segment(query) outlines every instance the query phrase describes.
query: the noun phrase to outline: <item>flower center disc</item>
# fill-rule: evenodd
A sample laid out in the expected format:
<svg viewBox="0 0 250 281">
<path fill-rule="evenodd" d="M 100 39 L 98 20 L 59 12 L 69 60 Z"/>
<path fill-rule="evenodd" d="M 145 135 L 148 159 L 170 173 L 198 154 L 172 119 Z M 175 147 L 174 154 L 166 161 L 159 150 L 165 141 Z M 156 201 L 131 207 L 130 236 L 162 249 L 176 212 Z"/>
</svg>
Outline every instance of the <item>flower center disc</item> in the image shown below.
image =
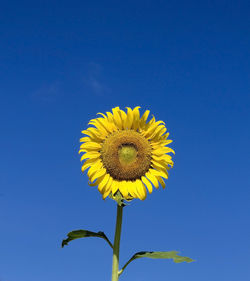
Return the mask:
<svg viewBox="0 0 250 281">
<path fill-rule="evenodd" d="M 149 169 L 151 165 L 151 147 L 147 139 L 137 132 L 132 130 L 122 130 L 124 131 L 119 131 L 112 134 L 106 138 L 102 146 L 101 152 L 101 156 L 103 164 L 107 171 L 114 179 L 119 180 L 133 180 L 140 179 Z"/>
<path fill-rule="evenodd" d="M 135 146 L 131 144 L 125 144 L 120 147 L 119 146 L 118 153 L 119 161 L 120 161 L 122 165 L 128 165 L 132 163 L 136 160 L 137 154 L 137 150 Z"/>
</svg>

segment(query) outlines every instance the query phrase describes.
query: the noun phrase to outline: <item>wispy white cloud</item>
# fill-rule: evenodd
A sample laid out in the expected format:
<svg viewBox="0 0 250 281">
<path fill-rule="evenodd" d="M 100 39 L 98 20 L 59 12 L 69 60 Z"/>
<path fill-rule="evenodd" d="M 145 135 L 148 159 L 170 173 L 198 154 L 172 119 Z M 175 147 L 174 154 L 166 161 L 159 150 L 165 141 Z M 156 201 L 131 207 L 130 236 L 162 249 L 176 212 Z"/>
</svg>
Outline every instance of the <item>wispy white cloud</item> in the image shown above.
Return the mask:
<svg viewBox="0 0 250 281">
<path fill-rule="evenodd" d="M 89 80 L 89 84 L 92 89 L 95 93 L 100 94 L 104 91 L 105 88 L 103 84 L 95 78 L 94 77 L 90 77 Z"/>
<path fill-rule="evenodd" d="M 88 68 L 87 73 L 84 78 L 84 82 L 87 87 L 89 87 L 92 92 L 97 95 L 101 95 L 108 91 L 108 88 L 103 81 L 102 76 L 102 69 L 103 69 L 101 65 L 97 63 L 92 62 L 88 64 Z"/>
<path fill-rule="evenodd" d="M 63 84 L 60 82 L 56 81 L 50 84 L 43 85 L 39 88 L 33 92 L 31 96 L 35 99 L 44 102 L 53 102 L 57 100 L 61 96 L 62 92 L 61 85 Z"/>
</svg>

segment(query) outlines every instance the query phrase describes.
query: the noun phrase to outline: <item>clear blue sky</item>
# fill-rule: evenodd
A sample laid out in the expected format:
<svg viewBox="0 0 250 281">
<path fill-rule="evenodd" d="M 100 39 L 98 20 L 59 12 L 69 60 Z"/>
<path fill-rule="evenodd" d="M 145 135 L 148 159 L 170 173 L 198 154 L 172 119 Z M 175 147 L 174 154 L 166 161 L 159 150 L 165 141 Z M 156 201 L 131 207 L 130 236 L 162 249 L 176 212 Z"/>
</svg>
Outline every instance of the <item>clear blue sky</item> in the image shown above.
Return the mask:
<svg viewBox="0 0 250 281">
<path fill-rule="evenodd" d="M 61 241 L 70 230 L 83 228 L 95 231 L 102 230 L 113 240 L 116 206 L 112 200 L 103 201 L 97 190 L 87 185 L 87 176 L 82 174 L 78 152 L 80 133 L 97 112 L 107 111 L 116 106 L 141 106 L 143 110 L 150 109 L 157 119 L 164 120 L 174 141 L 172 147 L 176 150 L 175 163 L 165 190 L 156 191 L 143 202 L 136 200 L 125 208 L 121 247 L 121 261 L 123 265 L 134 252 L 145 250 L 179 250 L 184 255 L 194 258 L 197 262 L 189 264 L 175 264 L 171 261 L 143 259 L 134 261 L 121 276 L 121 280 L 144 281 L 179 281 L 184 280 L 201 281 L 227 281 L 250 280 L 249 256 L 250 250 L 250 228 L 249 224 L 250 204 L 249 158 L 250 153 L 249 110 L 250 106 L 249 87 L 249 58 L 250 42 L 249 1 L 29 1 L 2 1 L 0 15 L 0 121 L 1 139 L 0 210 L 0 281 L 91 281 L 110 280 L 111 270 L 111 251 L 103 240 L 92 238 L 75 241 L 63 249 L 59 248 Z"/>
</svg>

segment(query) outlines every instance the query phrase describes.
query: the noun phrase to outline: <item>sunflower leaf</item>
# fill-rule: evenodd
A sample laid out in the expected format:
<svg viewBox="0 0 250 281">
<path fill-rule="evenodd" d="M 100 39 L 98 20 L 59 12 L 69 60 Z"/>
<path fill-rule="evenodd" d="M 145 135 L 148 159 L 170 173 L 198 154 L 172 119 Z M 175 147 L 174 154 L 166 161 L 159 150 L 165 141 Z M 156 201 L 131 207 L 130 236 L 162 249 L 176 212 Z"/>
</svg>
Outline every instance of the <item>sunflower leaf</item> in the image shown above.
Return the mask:
<svg viewBox="0 0 250 281">
<path fill-rule="evenodd" d="M 104 232 L 98 231 L 100 232 L 94 232 L 86 230 L 75 230 L 73 231 L 72 231 L 67 234 L 68 238 L 63 240 L 62 243 L 62 249 L 66 244 L 67 246 L 69 242 L 76 239 L 88 237 L 97 237 L 102 238 L 109 244 L 112 249 L 113 247 L 113 246 L 109 239 L 107 237 Z"/>
<path fill-rule="evenodd" d="M 187 262 L 189 263 L 194 261 L 194 260 L 188 257 L 179 256 L 177 251 L 159 252 L 161 251 L 156 252 L 143 251 L 139 252 L 138 252 L 131 257 L 130 259 L 123 267 L 119 272 L 119 276 L 122 273 L 129 263 L 136 259 L 146 257 L 146 258 L 157 259 L 174 259 L 172 260 L 176 263 Z"/>
</svg>

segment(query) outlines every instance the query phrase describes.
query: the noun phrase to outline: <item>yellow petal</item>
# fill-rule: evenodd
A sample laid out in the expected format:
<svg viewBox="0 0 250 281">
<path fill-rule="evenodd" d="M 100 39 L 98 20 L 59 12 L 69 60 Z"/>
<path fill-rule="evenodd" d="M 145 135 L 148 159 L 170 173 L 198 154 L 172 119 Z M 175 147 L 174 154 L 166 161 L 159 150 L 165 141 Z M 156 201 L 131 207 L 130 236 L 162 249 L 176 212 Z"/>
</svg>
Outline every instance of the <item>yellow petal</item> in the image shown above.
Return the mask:
<svg viewBox="0 0 250 281">
<path fill-rule="evenodd" d="M 166 186 L 164 181 L 161 177 L 157 177 L 158 181 L 159 181 L 163 188 L 165 188 L 165 186 Z"/>
<path fill-rule="evenodd" d="M 114 123 L 114 118 L 112 113 L 108 112 L 106 112 L 106 113 L 108 117 L 109 126 L 111 126 L 112 130 L 113 131 L 117 131 L 118 129 L 118 128 L 115 122 Z"/>
<path fill-rule="evenodd" d="M 140 120 L 140 128 L 144 128 L 145 125 L 150 112 L 149 110 L 146 110 L 142 116 Z"/>
<path fill-rule="evenodd" d="M 121 117 L 120 112 L 120 111 L 119 107 L 116 107 L 112 109 L 113 114 L 114 118 L 114 121 L 118 128 L 121 129 L 122 129 L 123 126 Z"/>
<path fill-rule="evenodd" d="M 152 193 L 153 189 L 151 184 L 148 179 L 144 176 L 141 177 L 143 183 L 145 184 L 150 194 Z"/>
<path fill-rule="evenodd" d="M 97 173 L 98 172 L 99 172 L 101 168 L 103 168 L 102 162 L 100 161 L 101 160 L 97 161 L 90 166 L 90 168 L 87 173 L 88 176 L 92 183 L 95 180 L 91 178 Z"/>
<path fill-rule="evenodd" d="M 106 112 L 108 120 L 110 121 L 108 122 L 113 122 L 113 114 L 109 112 Z"/>
<path fill-rule="evenodd" d="M 108 182 L 104 188 L 103 193 L 103 199 L 105 199 L 111 192 L 113 181 L 112 177 L 111 176 Z"/>
<path fill-rule="evenodd" d="M 91 182 L 92 182 L 96 179 L 102 176 L 106 173 L 106 169 L 104 168 L 99 169 L 96 173 L 94 173 L 92 177 L 90 177 Z"/>
<path fill-rule="evenodd" d="M 144 136 L 148 138 L 152 138 L 152 135 L 158 126 L 159 125 L 163 123 L 164 124 L 166 124 L 162 121 L 159 121 L 155 122 L 151 125 L 150 125 L 148 129 L 144 134 Z"/>
<path fill-rule="evenodd" d="M 152 140 L 151 143 L 152 147 L 157 148 L 160 146 L 160 147 L 164 147 L 164 146 L 169 144 L 173 142 L 172 140 L 162 140 L 158 141 Z"/>
<path fill-rule="evenodd" d="M 98 112 L 97 115 L 99 115 L 103 116 L 104 119 L 108 118 L 107 117 L 105 114 Z"/>
<path fill-rule="evenodd" d="M 81 160 L 82 161 L 85 159 L 89 158 L 90 159 L 95 159 L 100 158 L 100 153 L 98 152 L 92 151 L 94 152 L 88 152 L 82 155 Z"/>
<path fill-rule="evenodd" d="M 119 185 L 117 180 L 113 180 L 112 187 L 112 195 L 114 195 L 117 191 L 119 189 Z"/>
<path fill-rule="evenodd" d="M 133 113 L 131 108 L 127 107 L 127 118 L 125 124 L 125 128 L 130 129 L 131 129 L 131 127 L 133 123 Z"/>
<path fill-rule="evenodd" d="M 108 119 L 105 119 L 105 120 L 101 118 L 100 117 L 99 121 L 108 132 L 112 133 L 112 132 L 117 130 L 117 129 L 115 125 L 113 122 L 109 122 Z"/>
<path fill-rule="evenodd" d="M 159 125 L 153 132 L 151 136 L 151 139 L 158 139 L 158 137 L 164 133 L 164 131 L 165 133 L 167 129 L 166 129 L 165 125 Z"/>
<path fill-rule="evenodd" d="M 152 166 L 153 167 L 157 169 L 155 170 L 159 169 L 163 169 L 163 170 L 167 169 L 167 164 L 165 162 L 161 161 L 157 161 L 151 160 Z"/>
<path fill-rule="evenodd" d="M 159 132 L 154 138 L 159 138 L 163 136 L 167 130 L 166 126 L 165 128 L 161 129 Z"/>
<path fill-rule="evenodd" d="M 125 181 L 120 181 L 119 184 L 119 189 L 124 198 L 127 199 L 128 195 L 128 189 L 127 182 Z"/>
<path fill-rule="evenodd" d="M 175 153 L 174 150 L 168 147 L 160 147 L 162 148 L 153 149 L 152 151 L 152 155 L 153 155 L 160 156 L 158 157 L 164 156 L 168 153 Z"/>
<path fill-rule="evenodd" d="M 150 171 L 150 169 L 146 174 L 146 176 L 158 190 L 159 187 L 159 183 L 156 176 L 153 175 Z"/>
<path fill-rule="evenodd" d="M 102 145 L 96 142 L 86 142 L 88 143 L 83 143 L 80 147 L 80 148 L 87 149 L 97 149 L 95 150 L 101 149 L 102 146 L 100 146 Z"/>
<path fill-rule="evenodd" d="M 161 161 L 162 161 L 172 166 L 173 166 L 173 164 L 172 157 L 169 155 L 165 154 L 161 156 L 159 156 L 152 154 L 152 159 L 158 162 Z"/>
<path fill-rule="evenodd" d="M 151 120 L 147 123 L 145 124 L 143 129 L 141 133 L 145 136 L 147 132 L 150 128 L 155 123 L 155 119 L 154 115 L 151 116 L 153 116 Z"/>
<path fill-rule="evenodd" d="M 91 128 L 89 128 L 86 130 L 82 131 L 83 134 L 90 136 L 91 139 L 95 141 L 96 141 L 100 140 L 99 141 L 104 139 L 106 137 L 101 136 L 95 128 L 89 127 Z"/>
<path fill-rule="evenodd" d="M 137 130 L 139 126 L 140 116 L 139 108 L 141 107 L 138 106 L 134 108 L 133 111 L 133 124 L 132 128 L 135 130 Z"/>
<path fill-rule="evenodd" d="M 134 198 L 139 198 L 139 196 L 137 192 L 136 183 L 137 182 L 127 181 L 127 185 L 129 194 Z"/>
<path fill-rule="evenodd" d="M 168 172 L 166 171 L 160 170 L 150 169 L 150 173 L 155 176 L 159 176 L 164 178 L 167 179 L 168 179 Z"/>
<path fill-rule="evenodd" d="M 137 191 L 140 197 L 138 197 L 142 200 L 145 200 L 147 195 L 146 189 L 144 185 L 141 180 L 137 179 L 136 181 L 137 187 Z"/>
<path fill-rule="evenodd" d="M 93 182 L 93 183 L 89 181 L 88 184 L 90 186 L 95 186 L 99 185 L 99 184 L 103 179 L 104 176 L 103 176 L 99 178 Z"/>
<path fill-rule="evenodd" d="M 161 136 L 161 139 L 166 140 L 168 138 L 169 134 L 170 133 L 166 133 L 166 134 Z"/>
<path fill-rule="evenodd" d="M 89 124 L 95 126 L 98 131 L 101 135 L 106 137 L 109 133 L 109 132 L 103 125 L 100 120 L 101 119 L 103 118 L 96 118 L 98 119 L 94 119 L 87 124 Z"/>
<path fill-rule="evenodd" d="M 125 129 L 126 129 L 125 126 L 126 121 L 127 117 L 127 114 L 122 110 L 120 110 L 122 123 L 122 128 Z"/>
<path fill-rule="evenodd" d="M 80 139 L 80 142 L 86 142 L 93 141 L 88 137 L 84 137 Z"/>
<path fill-rule="evenodd" d="M 83 171 L 81 172 L 83 172 L 90 167 L 95 164 L 95 162 L 99 161 L 95 159 L 89 159 L 87 160 L 83 163 L 81 170 Z"/>
<path fill-rule="evenodd" d="M 108 182 L 110 178 L 110 175 L 109 174 L 105 174 L 98 186 L 98 189 L 100 193 L 104 193 L 102 192 Z"/>
</svg>

